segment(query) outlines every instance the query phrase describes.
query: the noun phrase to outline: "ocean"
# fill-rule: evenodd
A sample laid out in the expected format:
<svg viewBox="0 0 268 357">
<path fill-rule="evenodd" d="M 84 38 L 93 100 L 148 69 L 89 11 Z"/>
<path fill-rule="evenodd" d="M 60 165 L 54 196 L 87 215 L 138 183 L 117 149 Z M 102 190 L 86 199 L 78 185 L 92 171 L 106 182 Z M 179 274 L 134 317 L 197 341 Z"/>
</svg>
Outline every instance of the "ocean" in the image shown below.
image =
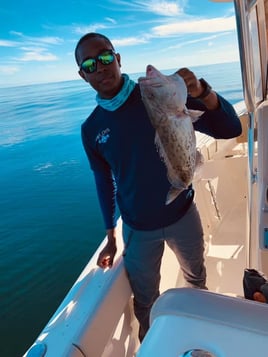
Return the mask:
<svg viewBox="0 0 268 357">
<path fill-rule="evenodd" d="M 105 233 L 96 194 L 92 175 L 80 140 L 80 126 L 95 106 L 95 93 L 82 79 L 63 82 L 4 88 L 0 88 L 0 150 L 1 166 L 0 185 L 1 189 L 0 212 L 0 336 L 0 357 L 21 357 L 34 341 L 50 318 L 104 237 Z M 240 64 L 235 62 L 190 68 L 200 77 L 204 77 L 216 90 L 233 104 L 243 99 L 240 69 Z M 129 75 L 135 81 L 142 73 Z M 163 73 L 173 73 L 171 69 Z"/>
</svg>

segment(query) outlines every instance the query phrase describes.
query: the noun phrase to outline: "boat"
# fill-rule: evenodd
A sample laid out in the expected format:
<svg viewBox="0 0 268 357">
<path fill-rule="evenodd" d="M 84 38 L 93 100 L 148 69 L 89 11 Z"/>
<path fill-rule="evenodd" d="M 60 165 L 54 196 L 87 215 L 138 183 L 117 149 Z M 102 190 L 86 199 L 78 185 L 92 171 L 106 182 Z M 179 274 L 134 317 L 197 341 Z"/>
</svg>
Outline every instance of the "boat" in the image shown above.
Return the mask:
<svg viewBox="0 0 268 357">
<path fill-rule="evenodd" d="M 97 267 L 96 263 L 98 255 L 105 243 L 105 238 L 41 333 L 25 353 L 23 357 L 151 357 L 206 356 L 231 357 L 267 355 L 268 337 L 268 305 L 245 299 L 243 289 L 243 275 L 246 268 L 255 269 L 268 275 L 268 103 L 267 96 L 268 32 L 268 0 L 234 0 L 244 100 L 234 105 L 243 127 L 242 136 L 228 140 L 216 140 L 205 135 L 198 136 L 198 146 L 205 159 L 199 177 L 194 183 L 196 194 L 196 202 L 200 212 L 204 230 L 208 291 L 185 288 L 181 271 L 173 254 L 169 249 L 165 249 L 161 271 L 161 294 L 152 308 L 150 320 L 150 328 L 141 345 L 138 340 L 138 326 L 132 310 L 132 292 L 127 279 L 122 258 L 123 243 L 119 238 L 118 251 L 113 268 L 103 270 Z M 119 235 L 121 223 L 119 218 Z"/>
</svg>

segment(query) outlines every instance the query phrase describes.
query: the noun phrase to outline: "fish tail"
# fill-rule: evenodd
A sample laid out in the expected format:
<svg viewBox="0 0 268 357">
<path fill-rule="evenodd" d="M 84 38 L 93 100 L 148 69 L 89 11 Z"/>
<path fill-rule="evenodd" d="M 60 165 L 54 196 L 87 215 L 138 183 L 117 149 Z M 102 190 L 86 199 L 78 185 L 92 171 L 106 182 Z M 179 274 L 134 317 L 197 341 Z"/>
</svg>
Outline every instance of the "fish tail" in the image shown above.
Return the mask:
<svg viewBox="0 0 268 357">
<path fill-rule="evenodd" d="M 171 187 L 167 195 L 165 204 L 167 205 L 174 201 L 185 188 L 181 187 L 183 188 L 176 188 L 172 186 Z"/>
<path fill-rule="evenodd" d="M 192 123 L 196 122 L 204 112 L 204 111 L 195 110 L 187 109 L 186 107 L 185 112 L 185 113 L 189 115 L 191 117 Z"/>
<path fill-rule="evenodd" d="M 204 157 L 201 152 L 199 148 L 197 148 L 196 153 L 196 159 L 195 168 L 197 169 L 201 167 L 204 163 Z"/>
</svg>

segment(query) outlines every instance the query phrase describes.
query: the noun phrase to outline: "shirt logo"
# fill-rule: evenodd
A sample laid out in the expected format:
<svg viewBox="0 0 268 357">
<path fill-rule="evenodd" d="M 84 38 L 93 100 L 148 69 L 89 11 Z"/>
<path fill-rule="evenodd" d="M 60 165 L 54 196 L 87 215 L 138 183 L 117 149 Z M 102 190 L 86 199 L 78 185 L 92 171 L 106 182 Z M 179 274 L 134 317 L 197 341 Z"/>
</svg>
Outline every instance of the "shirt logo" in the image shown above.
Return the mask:
<svg viewBox="0 0 268 357">
<path fill-rule="evenodd" d="M 105 129 L 99 133 L 96 137 L 96 142 L 100 143 L 98 144 L 102 144 L 106 143 L 110 136 L 110 130 L 111 129 L 107 128 Z"/>
</svg>

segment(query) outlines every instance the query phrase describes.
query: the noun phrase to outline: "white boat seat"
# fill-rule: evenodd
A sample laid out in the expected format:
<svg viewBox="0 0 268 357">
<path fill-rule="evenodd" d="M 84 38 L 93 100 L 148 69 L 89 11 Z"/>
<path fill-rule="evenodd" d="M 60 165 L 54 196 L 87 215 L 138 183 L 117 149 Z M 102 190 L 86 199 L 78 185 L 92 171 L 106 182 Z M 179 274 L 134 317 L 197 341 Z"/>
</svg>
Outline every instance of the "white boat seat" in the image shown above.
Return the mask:
<svg viewBox="0 0 268 357">
<path fill-rule="evenodd" d="M 142 343 L 137 355 L 139 357 L 146 357 L 150 356 L 159 357 L 177 357 L 182 356 L 188 351 L 195 349 L 200 349 L 209 352 L 216 357 L 239 357 L 268 356 L 268 305 L 240 298 L 222 295 L 203 290 L 187 288 L 169 289 L 159 297 L 152 308 L 150 320 L 150 328 Z"/>
</svg>

